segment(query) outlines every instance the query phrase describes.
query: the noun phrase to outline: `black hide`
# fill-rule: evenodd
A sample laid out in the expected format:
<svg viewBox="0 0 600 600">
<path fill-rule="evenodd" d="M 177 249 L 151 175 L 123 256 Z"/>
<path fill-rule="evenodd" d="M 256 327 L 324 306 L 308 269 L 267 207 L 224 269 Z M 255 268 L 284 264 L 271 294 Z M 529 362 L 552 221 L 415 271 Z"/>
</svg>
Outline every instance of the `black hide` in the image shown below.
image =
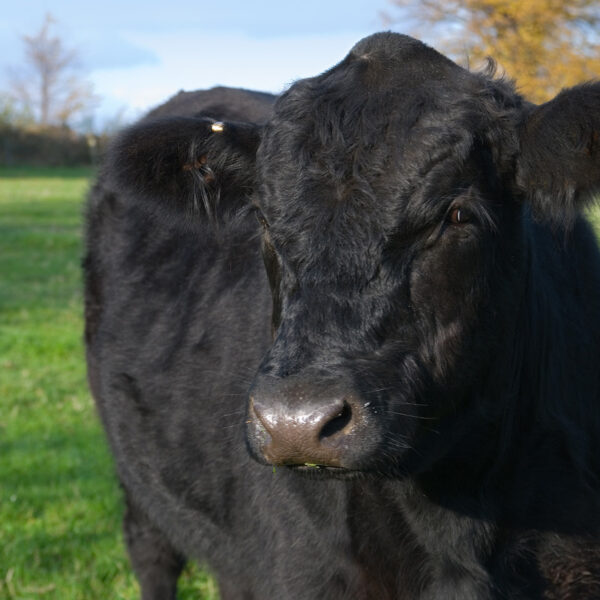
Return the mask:
<svg viewBox="0 0 600 600">
<path fill-rule="evenodd" d="M 340 64 L 314 78 L 298 81 L 273 104 L 273 96 L 224 88 L 178 96 L 123 133 L 113 145 L 89 199 L 85 269 L 87 354 L 90 384 L 111 445 L 126 498 L 125 536 L 144 599 L 174 597 L 177 577 L 187 557 L 203 561 L 217 577 L 223 599 L 422 599 L 451 600 L 600 598 L 600 257 L 593 233 L 579 212 L 600 184 L 600 84 L 583 84 L 538 107 L 524 101 L 508 81 L 465 71 L 429 47 L 409 37 L 384 32 L 360 41 Z"/>
</svg>

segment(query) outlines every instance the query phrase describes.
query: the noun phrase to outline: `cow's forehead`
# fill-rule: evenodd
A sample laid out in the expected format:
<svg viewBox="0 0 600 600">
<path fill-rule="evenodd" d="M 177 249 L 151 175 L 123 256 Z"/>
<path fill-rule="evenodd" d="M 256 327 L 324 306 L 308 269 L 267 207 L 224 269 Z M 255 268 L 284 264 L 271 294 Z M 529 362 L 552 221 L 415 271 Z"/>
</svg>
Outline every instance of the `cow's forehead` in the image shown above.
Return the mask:
<svg viewBox="0 0 600 600">
<path fill-rule="evenodd" d="M 277 102 L 274 117 L 266 127 L 258 157 L 262 201 L 277 235 L 300 256 L 322 244 L 325 254 L 336 253 L 335 262 L 346 247 L 376 247 L 404 219 L 421 218 L 437 208 L 430 204 L 463 184 L 461 177 L 477 177 L 469 163 L 475 141 L 480 140 L 493 121 L 497 131 L 499 122 L 487 105 L 495 103 L 494 94 L 508 92 L 492 86 L 494 82 L 482 76 L 469 73 L 426 45 L 406 36 L 388 33 L 374 35 L 358 43 L 341 63 L 319 76 L 297 82 Z M 427 194 L 427 189 L 437 188 L 441 194 Z M 328 236 L 318 238 L 325 228 Z"/>
<path fill-rule="evenodd" d="M 403 117 L 409 125 L 417 112 L 421 113 L 455 103 L 466 95 L 477 93 L 478 77 L 463 69 L 438 52 L 419 41 L 401 34 L 385 33 L 372 35 L 358 43 L 340 63 L 319 76 L 298 81 L 280 98 L 275 107 L 275 122 L 293 121 L 296 126 L 302 117 L 312 117 L 323 122 L 329 117 L 334 120 L 344 113 L 351 125 L 351 118 L 363 114 L 370 116 L 374 128 L 394 117 L 399 119 Z"/>
<path fill-rule="evenodd" d="M 260 172 L 276 179 L 283 175 L 295 177 L 297 185 L 308 187 L 330 183 L 336 190 L 323 190 L 335 199 L 347 198 L 352 193 L 356 175 L 376 187 L 394 177 L 405 179 L 412 177 L 411 170 L 419 174 L 427 171 L 429 164 L 436 164 L 450 153 L 460 161 L 465 159 L 473 139 L 481 137 L 496 115 L 486 114 L 485 99 L 507 91 L 484 76 L 466 71 L 436 51 L 415 39 L 400 34 L 384 33 L 373 35 L 359 42 L 342 62 L 321 75 L 296 82 L 276 103 L 274 115 L 266 129 L 258 158 Z M 517 98 L 510 88 L 508 95 Z"/>
<path fill-rule="evenodd" d="M 443 55 L 420 41 L 405 35 L 393 33 L 378 33 L 365 38 L 356 44 L 348 54 L 347 61 L 361 61 L 371 83 L 381 86 L 408 85 L 413 87 L 428 81 L 434 80 L 451 85 L 457 84 L 462 86 L 469 78 L 470 74 Z"/>
</svg>

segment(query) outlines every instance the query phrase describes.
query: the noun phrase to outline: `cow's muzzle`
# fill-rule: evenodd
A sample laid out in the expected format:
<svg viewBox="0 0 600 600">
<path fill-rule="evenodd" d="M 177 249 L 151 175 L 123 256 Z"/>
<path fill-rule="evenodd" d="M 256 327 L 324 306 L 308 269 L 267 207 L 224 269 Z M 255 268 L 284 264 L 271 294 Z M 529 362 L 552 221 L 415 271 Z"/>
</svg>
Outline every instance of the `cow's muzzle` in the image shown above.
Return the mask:
<svg viewBox="0 0 600 600">
<path fill-rule="evenodd" d="M 365 428 L 365 410 L 357 395 L 346 389 L 330 385 L 318 385 L 297 380 L 265 379 L 253 385 L 249 398 L 247 426 L 247 436 L 251 451 L 259 461 L 275 465 L 334 467 L 350 467 L 351 456 L 355 454 Z"/>
</svg>

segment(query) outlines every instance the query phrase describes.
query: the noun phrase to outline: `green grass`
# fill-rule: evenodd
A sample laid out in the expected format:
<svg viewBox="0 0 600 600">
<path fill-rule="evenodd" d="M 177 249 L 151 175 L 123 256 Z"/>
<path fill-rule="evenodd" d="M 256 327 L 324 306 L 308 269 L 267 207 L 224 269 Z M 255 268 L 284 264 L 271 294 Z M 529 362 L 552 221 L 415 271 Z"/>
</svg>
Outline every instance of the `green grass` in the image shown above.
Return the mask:
<svg viewBox="0 0 600 600">
<path fill-rule="evenodd" d="M 121 536 L 122 499 L 114 474 L 113 465 L 86 385 L 82 339 L 82 302 L 80 266 L 82 201 L 88 188 L 90 172 L 84 169 L 0 169 L 0 598 L 24 600 L 38 598 L 62 600 L 139 599 L 138 585 L 129 567 Z M 217 599 L 216 584 L 195 566 L 187 567 L 180 584 L 180 599 Z"/>
<path fill-rule="evenodd" d="M 593 226 L 600 241 L 600 201 L 598 201 L 596 205 L 586 211 L 586 216 L 589 221 Z"/>
</svg>

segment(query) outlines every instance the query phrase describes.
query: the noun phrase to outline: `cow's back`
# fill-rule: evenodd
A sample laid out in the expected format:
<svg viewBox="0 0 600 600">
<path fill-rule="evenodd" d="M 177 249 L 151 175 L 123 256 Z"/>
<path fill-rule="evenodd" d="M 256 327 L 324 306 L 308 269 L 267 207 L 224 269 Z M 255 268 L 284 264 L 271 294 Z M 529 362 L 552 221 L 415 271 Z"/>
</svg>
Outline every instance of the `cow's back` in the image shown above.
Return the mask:
<svg viewBox="0 0 600 600">
<path fill-rule="evenodd" d="M 168 116 L 205 116 L 217 119 L 225 119 L 235 121 L 247 121 L 257 123 L 262 123 L 268 120 L 276 98 L 273 94 L 246 89 L 219 86 L 206 90 L 197 90 L 188 92 L 181 90 L 163 104 L 151 110 L 145 118 L 150 119 Z"/>
</svg>

